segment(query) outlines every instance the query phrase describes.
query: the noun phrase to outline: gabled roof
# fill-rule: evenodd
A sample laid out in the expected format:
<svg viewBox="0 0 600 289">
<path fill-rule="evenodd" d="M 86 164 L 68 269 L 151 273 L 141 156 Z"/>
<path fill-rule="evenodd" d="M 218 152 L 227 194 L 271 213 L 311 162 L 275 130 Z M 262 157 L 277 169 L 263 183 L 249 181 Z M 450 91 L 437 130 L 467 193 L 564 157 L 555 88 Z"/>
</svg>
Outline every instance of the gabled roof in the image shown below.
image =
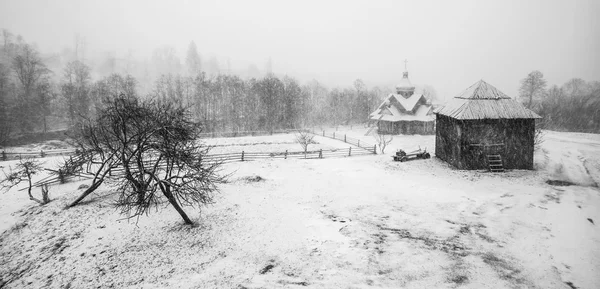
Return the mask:
<svg viewBox="0 0 600 289">
<path fill-rule="evenodd" d="M 393 94 L 389 94 L 387 98 L 379 105 L 377 110 L 370 114 L 372 115 L 376 113 L 385 106 L 386 108 L 391 103 L 393 99 L 402 106 L 403 109 L 407 111 L 412 111 L 421 98 L 425 97 L 421 94 L 414 94 L 410 97 L 409 98 L 405 98 L 401 95 L 392 93 Z M 392 107 L 394 107 L 393 104 Z"/>
<path fill-rule="evenodd" d="M 425 97 L 421 94 L 415 93 L 408 98 L 404 98 L 403 96 L 396 94 L 390 94 L 389 99 L 393 98 L 392 97 L 398 101 L 406 111 L 411 111 L 413 110 L 415 106 L 422 97 Z"/>
<path fill-rule="evenodd" d="M 400 95 L 390 94 L 386 100 L 379 106 L 379 108 L 369 115 L 372 120 L 394 121 L 434 121 L 434 116 L 430 113 L 432 108 L 431 105 L 417 105 L 419 99 L 424 96 L 420 94 L 416 94 L 406 99 Z M 408 113 L 400 111 L 395 105 L 391 104 L 393 99 L 397 100 L 399 105 L 403 107 Z M 414 115 L 411 111 L 416 108 Z"/>
<path fill-rule="evenodd" d="M 482 80 L 476 83 L 452 99 L 445 105 L 436 110 L 435 113 L 462 120 L 491 119 L 521 119 L 542 118 L 532 111 L 526 108 L 521 104 L 500 91 L 496 88 Z"/>
</svg>

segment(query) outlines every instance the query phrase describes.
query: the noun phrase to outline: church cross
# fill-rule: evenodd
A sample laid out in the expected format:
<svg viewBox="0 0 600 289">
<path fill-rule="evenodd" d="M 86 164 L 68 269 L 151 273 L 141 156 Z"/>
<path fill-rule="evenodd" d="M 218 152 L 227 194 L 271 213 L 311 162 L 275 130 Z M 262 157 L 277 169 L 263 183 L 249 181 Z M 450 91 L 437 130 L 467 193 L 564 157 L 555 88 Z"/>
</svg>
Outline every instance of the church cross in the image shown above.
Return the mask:
<svg viewBox="0 0 600 289">
<path fill-rule="evenodd" d="M 405 59 L 404 63 L 405 61 L 405 71 L 407 71 L 407 60 Z"/>
</svg>

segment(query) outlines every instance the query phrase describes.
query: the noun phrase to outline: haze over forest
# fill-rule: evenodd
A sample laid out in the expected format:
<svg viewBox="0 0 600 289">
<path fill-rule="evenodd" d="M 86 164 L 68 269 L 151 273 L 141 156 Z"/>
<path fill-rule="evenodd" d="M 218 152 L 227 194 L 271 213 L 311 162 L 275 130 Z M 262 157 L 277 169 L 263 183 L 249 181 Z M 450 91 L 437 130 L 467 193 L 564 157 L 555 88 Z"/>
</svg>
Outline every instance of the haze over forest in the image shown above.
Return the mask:
<svg viewBox="0 0 600 289">
<path fill-rule="evenodd" d="M 92 78 L 97 79 L 112 73 L 131 73 L 144 88 L 144 77 L 155 78 L 163 73 L 184 73 L 186 52 L 192 40 L 196 45 L 205 71 L 237 74 L 243 77 L 258 77 L 270 70 L 278 76 L 289 75 L 303 83 L 315 79 L 329 87 L 351 86 L 354 80 L 362 79 L 367 86 L 391 89 L 401 78 L 406 58 L 411 80 L 415 85 L 432 85 L 441 97 L 450 98 L 481 78 L 513 97 L 518 95 L 519 81 L 533 70 L 540 70 L 549 84 L 561 85 L 574 78 L 592 81 L 600 79 L 600 21 L 595 15 L 600 9 L 600 1 L 422 1 L 417 2 L 399 1 L 85 1 L 72 0 L 52 1 L 10 1 L 0 0 L 0 27 L 22 37 L 37 47 L 49 67 L 59 77 L 64 66 L 75 52 L 92 70 Z M 171 56 L 173 62 L 162 66 L 156 63 L 156 54 Z M 148 79 L 146 86 L 150 86 L 153 79 Z"/>
</svg>

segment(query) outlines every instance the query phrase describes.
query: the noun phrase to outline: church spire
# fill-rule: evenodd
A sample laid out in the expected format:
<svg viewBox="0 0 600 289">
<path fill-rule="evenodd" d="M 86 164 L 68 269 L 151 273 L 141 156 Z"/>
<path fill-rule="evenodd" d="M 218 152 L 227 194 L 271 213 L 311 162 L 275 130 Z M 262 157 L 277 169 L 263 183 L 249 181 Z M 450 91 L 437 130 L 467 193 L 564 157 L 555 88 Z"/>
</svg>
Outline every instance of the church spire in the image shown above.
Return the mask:
<svg viewBox="0 0 600 289">
<path fill-rule="evenodd" d="M 411 83 L 408 77 L 407 62 L 408 62 L 405 58 L 404 64 L 405 62 L 405 70 L 403 73 L 403 77 L 400 83 L 396 87 L 396 92 L 406 98 L 410 97 L 414 92 L 415 88 Z"/>
</svg>

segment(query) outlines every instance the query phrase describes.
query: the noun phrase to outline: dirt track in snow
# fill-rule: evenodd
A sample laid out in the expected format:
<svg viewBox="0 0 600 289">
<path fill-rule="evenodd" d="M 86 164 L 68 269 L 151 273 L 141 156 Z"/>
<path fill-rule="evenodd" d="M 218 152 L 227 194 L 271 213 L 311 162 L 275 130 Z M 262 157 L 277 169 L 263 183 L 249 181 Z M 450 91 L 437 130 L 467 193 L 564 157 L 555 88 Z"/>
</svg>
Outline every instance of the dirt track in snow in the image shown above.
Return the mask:
<svg viewBox="0 0 600 289">
<path fill-rule="evenodd" d="M 53 202 L 44 207 L 38 207 L 24 200 L 21 193 L 9 192 L 6 199 L 24 207 L 13 216 L 17 224 L 0 236 L 0 275 L 4 283 L 15 277 L 7 288 L 62 288 L 70 284 L 71 288 L 284 288 L 569 288 L 568 282 L 578 288 L 597 288 L 600 283 L 600 236 L 596 226 L 586 219 L 600 220 L 600 195 L 597 188 L 582 185 L 559 187 L 546 184 L 546 180 L 556 177 L 556 171 L 549 169 L 559 156 L 572 160 L 559 143 L 564 143 L 583 156 L 588 170 L 593 171 L 595 140 L 583 139 L 591 145 L 565 141 L 559 138 L 548 137 L 543 150 L 535 157 L 539 171 L 514 171 L 504 174 L 458 171 L 435 159 L 396 163 L 389 156 L 395 149 L 423 145 L 433 152 L 432 137 L 409 136 L 397 138 L 385 155 L 338 159 L 308 160 L 272 160 L 227 164 L 226 169 L 236 173 L 216 197 L 217 203 L 199 211 L 188 209 L 201 225 L 195 228 L 181 227 L 178 215 L 169 207 L 135 221 L 126 221 L 110 206 L 113 196 L 110 190 L 104 190 L 88 203 L 70 210 L 63 210 L 64 203 L 76 196 L 78 183 L 52 188 Z M 244 178 L 260 175 L 264 180 L 256 182 Z M 575 165 L 565 165 L 562 172 L 569 172 Z"/>
</svg>

